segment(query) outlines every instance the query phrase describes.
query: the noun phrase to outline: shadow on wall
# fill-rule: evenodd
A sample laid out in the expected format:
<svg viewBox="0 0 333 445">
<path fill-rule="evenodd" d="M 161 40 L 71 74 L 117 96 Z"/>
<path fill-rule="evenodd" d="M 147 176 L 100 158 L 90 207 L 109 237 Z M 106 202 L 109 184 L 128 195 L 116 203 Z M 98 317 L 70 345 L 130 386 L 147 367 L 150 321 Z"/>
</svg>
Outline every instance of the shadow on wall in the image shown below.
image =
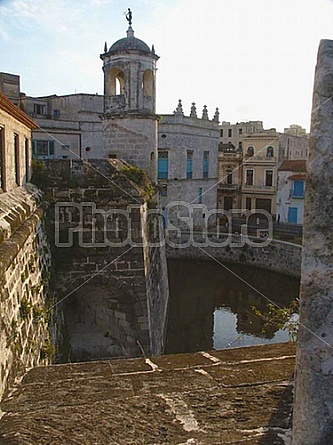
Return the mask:
<svg viewBox="0 0 333 445">
<path fill-rule="evenodd" d="M 63 339 L 63 347 L 58 361 L 63 362 L 73 361 L 74 362 L 116 357 L 131 357 L 140 355 L 140 350 L 136 342 L 139 337 L 136 320 L 136 312 L 139 308 L 139 301 L 135 301 L 135 294 L 130 295 L 117 279 L 108 280 L 103 277 L 98 277 L 81 287 L 64 300 L 62 307 L 64 317 L 66 334 Z"/>
</svg>

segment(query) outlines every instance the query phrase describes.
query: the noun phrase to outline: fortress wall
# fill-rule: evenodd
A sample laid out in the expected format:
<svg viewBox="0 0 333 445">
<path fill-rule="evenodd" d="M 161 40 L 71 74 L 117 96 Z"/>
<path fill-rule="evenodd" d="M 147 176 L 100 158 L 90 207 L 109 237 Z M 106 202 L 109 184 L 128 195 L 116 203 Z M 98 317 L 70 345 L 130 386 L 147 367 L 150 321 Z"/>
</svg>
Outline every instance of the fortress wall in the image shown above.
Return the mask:
<svg viewBox="0 0 333 445">
<path fill-rule="evenodd" d="M 0 288 L 0 399 L 6 389 L 29 368 L 41 364 L 47 364 L 50 360 L 53 351 L 48 328 L 48 323 L 50 319 L 50 312 L 48 308 L 52 299 L 48 293 L 48 284 L 50 273 L 50 254 L 42 219 L 44 211 L 39 207 L 40 193 L 35 186 L 28 185 L 0 195 Z"/>
</svg>

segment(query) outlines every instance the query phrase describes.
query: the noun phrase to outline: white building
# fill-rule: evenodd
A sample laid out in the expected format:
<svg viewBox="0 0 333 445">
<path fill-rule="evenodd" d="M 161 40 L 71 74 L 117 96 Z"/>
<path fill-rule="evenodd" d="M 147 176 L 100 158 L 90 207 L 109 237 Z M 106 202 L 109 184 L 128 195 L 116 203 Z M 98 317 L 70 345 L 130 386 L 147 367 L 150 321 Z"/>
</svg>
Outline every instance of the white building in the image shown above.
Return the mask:
<svg viewBox="0 0 333 445">
<path fill-rule="evenodd" d="M 203 110 L 202 117 L 198 119 L 194 103 L 192 106 L 190 116 L 184 116 L 180 100 L 178 106 L 173 115 L 162 115 L 159 125 L 158 152 L 158 179 L 161 186 L 161 203 L 166 212 L 167 223 L 179 226 L 180 222 L 177 213 L 183 218 L 183 223 L 187 224 L 192 220 L 195 228 L 214 225 L 216 220 L 215 214 L 209 219 L 206 211 L 215 210 L 217 206 L 218 158 L 219 129 L 218 124 L 218 110 L 216 110 L 213 120 L 209 120 L 206 105 Z M 177 205 L 180 201 L 184 205 Z"/>
<path fill-rule="evenodd" d="M 278 172 L 277 208 L 277 220 L 282 223 L 303 224 L 304 204 L 306 169 L 306 160 L 286 160 L 282 162 Z"/>
</svg>

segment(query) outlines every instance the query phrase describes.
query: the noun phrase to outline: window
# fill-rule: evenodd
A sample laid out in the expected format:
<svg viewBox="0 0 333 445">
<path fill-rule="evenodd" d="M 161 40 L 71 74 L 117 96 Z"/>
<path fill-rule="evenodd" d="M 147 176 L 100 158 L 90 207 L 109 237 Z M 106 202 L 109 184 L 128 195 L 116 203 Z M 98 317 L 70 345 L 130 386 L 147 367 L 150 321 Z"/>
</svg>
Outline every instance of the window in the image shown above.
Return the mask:
<svg viewBox="0 0 333 445">
<path fill-rule="evenodd" d="M 202 189 L 203 191 L 202 187 L 199 187 L 198 192 L 198 203 L 201 204 L 202 204 Z"/>
<path fill-rule="evenodd" d="M 113 96 L 118 95 L 122 95 L 124 94 L 125 84 L 125 79 L 124 72 L 120 69 L 116 67 L 115 67 L 110 70 L 110 71 L 107 77 L 107 83 L 106 88 L 110 91 L 110 95 Z"/>
<path fill-rule="evenodd" d="M 20 157 L 19 142 L 19 138 L 18 134 L 14 134 L 14 145 L 15 169 L 15 181 L 17 185 L 20 185 Z"/>
<path fill-rule="evenodd" d="M 251 200 L 252 202 L 251 198 L 246 198 L 246 208 L 247 210 L 251 210 L 252 206 Z"/>
<path fill-rule="evenodd" d="M 271 199 L 267 199 L 257 198 L 256 201 L 256 209 L 264 210 L 268 212 L 269 213 L 271 213 Z"/>
<path fill-rule="evenodd" d="M 60 117 L 60 110 L 55 109 L 53 113 L 54 115 L 54 119 L 59 119 Z"/>
<path fill-rule="evenodd" d="M 239 135 L 242 135 L 242 128 L 239 128 Z"/>
<path fill-rule="evenodd" d="M 233 170 L 229 169 L 226 171 L 227 177 L 227 184 L 230 185 L 232 184 L 232 171 Z"/>
<path fill-rule="evenodd" d="M 168 185 L 164 184 L 163 183 L 161 191 L 161 195 L 162 197 L 166 197 L 167 195 L 167 186 Z"/>
<path fill-rule="evenodd" d="M 203 178 L 208 178 L 209 172 L 209 153 L 208 151 L 204 151 L 203 164 Z"/>
<path fill-rule="evenodd" d="M 304 198 L 304 181 L 302 180 L 294 180 L 293 183 L 293 187 L 291 191 L 291 197 L 294 198 Z"/>
<path fill-rule="evenodd" d="M 274 147 L 270 146 L 268 148 L 267 146 L 266 157 L 273 157 L 274 155 Z"/>
<path fill-rule="evenodd" d="M 248 157 L 250 157 L 254 156 L 254 148 L 253 146 L 249 146 L 247 149 L 247 153 L 246 153 Z"/>
<path fill-rule="evenodd" d="M 186 172 L 186 177 L 187 179 L 191 179 L 193 175 L 192 165 L 193 161 L 193 151 L 187 151 L 187 155 Z"/>
<path fill-rule="evenodd" d="M 222 139 L 223 135 L 223 129 L 221 129 L 220 132 L 220 136 Z"/>
<path fill-rule="evenodd" d="M 232 137 L 232 129 L 228 129 L 228 137 Z"/>
<path fill-rule="evenodd" d="M 143 92 L 144 96 L 148 96 L 152 97 L 153 95 L 153 83 L 154 85 L 153 73 L 151 70 L 147 69 L 148 70 L 145 70 L 143 77 Z"/>
<path fill-rule="evenodd" d="M 273 186 L 273 170 L 266 170 L 265 175 L 265 186 Z"/>
<path fill-rule="evenodd" d="M 34 114 L 40 115 L 44 115 L 46 114 L 45 111 L 46 108 L 45 105 L 35 103 L 34 106 Z"/>
<path fill-rule="evenodd" d="M 4 149 L 5 145 L 4 140 L 4 132 L 5 134 L 4 128 L 0 126 L 0 184 L 1 188 L 5 191 L 5 162 L 4 155 L 5 151 Z"/>
<path fill-rule="evenodd" d="M 233 207 L 233 197 L 224 197 L 224 207 L 223 207 L 225 211 L 228 211 L 232 209 Z"/>
<path fill-rule="evenodd" d="M 239 149 L 242 150 L 242 141 L 239 141 L 238 146 Z"/>
<path fill-rule="evenodd" d="M 44 140 L 33 140 L 33 153 L 34 157 L 44 158 L 54 158 L 54 153 L 55 155 L 54 148 L 54 141 Z"/>
<path fill-rule="evenodd" d="M 158 152 L 158 179 L 168 179 L 168 152 L 166 151 L 162 151 Z"/>
<path fill-rule="evenodd" d="M 26 182 L 29 182 L 30 178 L 30 150 L 29 141 L 26 137 L 25 142 L 25 170 Z"/>
<path fill-rule="evenodd" d="M 254 171 L 253 169 L 249 169 L 247 170 L 246 171 L 246 176 L 245 181 L 246 185 L 250 185 L 251 186 L 253 185 L 254 177 Z"/>
</svg>

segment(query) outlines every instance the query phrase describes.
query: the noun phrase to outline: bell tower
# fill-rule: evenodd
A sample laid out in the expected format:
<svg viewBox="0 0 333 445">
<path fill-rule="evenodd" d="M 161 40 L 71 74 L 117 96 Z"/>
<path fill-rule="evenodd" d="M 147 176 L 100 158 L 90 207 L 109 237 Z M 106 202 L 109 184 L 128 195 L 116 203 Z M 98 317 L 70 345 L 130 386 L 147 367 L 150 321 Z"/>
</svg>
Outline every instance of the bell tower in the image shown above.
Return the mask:
<svg viewBox="0 0 333 445">
<path fill-rule="evenodd" d="M 105 43 L 104 53 L 100 56 L 103 61 L 104 81 L 104 111 L 103 132 L 105 157 L 118 157 L 144 169 L 150 178 L 156 182 L 157 175 L 157 127 L 158 119 L 156 115 L 156 63 L 159 58 L 155 53 L 154 45 L 151 50 L 146 43 L 134 36 L 134 31 L 132 27 L 132 14 L 130 9 L 126 17 L 129 22 L 129 26 L 126 37 L 115 42 L 108 50 Z"/>
</svg>

